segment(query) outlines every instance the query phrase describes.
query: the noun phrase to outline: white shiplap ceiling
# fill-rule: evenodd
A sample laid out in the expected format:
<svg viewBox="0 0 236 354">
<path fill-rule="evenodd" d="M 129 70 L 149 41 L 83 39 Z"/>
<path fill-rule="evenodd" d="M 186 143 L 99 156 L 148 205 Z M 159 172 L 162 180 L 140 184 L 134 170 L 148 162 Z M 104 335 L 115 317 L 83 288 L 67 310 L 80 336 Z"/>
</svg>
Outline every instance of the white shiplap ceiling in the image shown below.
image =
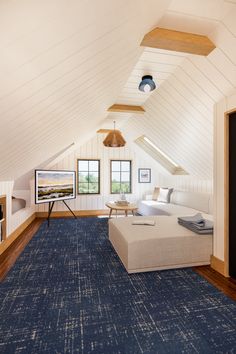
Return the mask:
<svg viewBox="0 0 236 354">
<path fill-rule="evenodd" d="M 137 116 L 133 116 L 123 125 L 122 131 L 131 141 L 144 134 L 157 144 L 159 148 L 185 169 L 190 175 L 202 178 L 212 178 L 213 168 L 213 112 L 214 104 L 224 96 L 230 95 L 236 87 L 236 24 L 234 20 L 236 16 L 236 5 L 227 4 L 223 1 L 177 1 L 172 2 L 167 11 L 158 24 L 163 27 L 189 32 L 205 34 L 216 44 L 217 48 L 206 57 L 192 55 L 184 56 L 177 61 L 174 69 L 165 80 L 161 81 L 158 89 L 141 101 L 146 111 L 142 120 Z M 157 73 L 155 78 L 158 83 L 158 70 L 161 66 L 157 60 L 147 73 L 153 74 Z M 168 63 L 170 53 L 166 53 L 166 62 Z M 124 93 L 123 102 L 126 102 Z M 148 58 L 146 63 L 148 67 Z"/>
<path fill-rule="evenodd" d="M 94 131 L 105 116 L 107 107 L 113 104 L 143 49 L 138 46 L 144 34 L 160 19 L 170 1 L 157 0 L 140 1 L 126 0 L 113 1 L 101 0 L 92 2 L 88 0 L 54 1 L 23 0 L 19 1 L 13 0 L 0 2 L 0 45 L 1 49 L 0 66 L 1 83 L 0 88 L 0 113 L 1 117 L 0 140 L 0 149 L 6 153 L 0 155 L 0 180 L 15 179 L 52 156 L 66 146 L 74 142 L 82 142 Z M 158 14 L 154 15 L 155 6 L 158 5 Z"/>
<path fill-rule="evenodd" d="M 136 64 L 116 101 L 116 103 L 131 105 L 143 105 L 154 92 L 146 93 L 142 92 L 137 89 L 142 77 L 147 74 L 151 74 L 156 84 L 157 88 L 169 77 L 183 61 L 188 54 L 152 48 L 143 48 L 143 51 Z M 131 113 L 109 113 L 104 121 L 102 127 L 107 128 L 113 127 L 113 121 L 116 121 L 116 126 L 120 128 L 127 120 L 133 116 Z M 139 119 L 142 120 L 140 116 L 139 114 Z"/>
<path fill-rule="evenodd" d="M 148 93 L 141 92 L 137 89 L 141 80 L 142 76 L 149 74 L 153 75 L 153 79 L 156 84 L 157 88 L 175 71 L 178 66 L 180 66 L 187 54 L 183 53 L 163 50 L 159 49 L 151 48 L 145 48 L 139 59 L 137 63 L 131 73 L 120 95 L 118 96 L 117 101 L 119 103 L 141 105 L 143 105 L 147 99 L 151 96 L 152 92 Z"/>
<path fill-rule="evenodd" d="M 212 174 L 212 150 L 213 104 L 229 93 L 236 87 L 236 47 L 235 43 L 236 27 L 235 21 L 236 7 L 231 1 L 217 0 L 145 0 L 96 0 L 92 3 L 88 0 L 43 0 L 12 0 L 0 2 L 0 46 L 1 50 L 0 63 L 0 149 L 5 153 L 0 155 L 0 180 L 16 179 L 47 160 L 73 142 L 82 144 L 99 128 L 114 119 L 113 114 L 107 115 L 106 109 L 114 103 L 143 104 L 146 110 L 145 114 L 141 116 L 129 115 L 122 119 L 123 129 L 129 138 L 145 134 L 157 142 L 159 147 L 191 174 L 209 179 Z M 207 58 L 139 47 L 143 36 L 157 25 L 164 27 L 208 35 L 217 47 Z M 152 74 L 159 88 L 150 95 L 144 95 L 136 89 L 143 74 Z"/>
</svg>

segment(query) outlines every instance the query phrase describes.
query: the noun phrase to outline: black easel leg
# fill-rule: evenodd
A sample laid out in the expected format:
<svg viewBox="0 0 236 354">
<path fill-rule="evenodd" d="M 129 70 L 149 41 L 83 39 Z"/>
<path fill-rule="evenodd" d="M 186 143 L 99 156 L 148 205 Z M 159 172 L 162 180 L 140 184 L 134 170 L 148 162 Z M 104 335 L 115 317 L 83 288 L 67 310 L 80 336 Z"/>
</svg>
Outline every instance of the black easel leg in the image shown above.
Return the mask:
<svg viewBox="0 0 236 354">
<path fill-rule="evenodd" d="M 76 215 L 74 213 L 68 205 L 64 200 L 62 200 L 63 202 L 66 206 L 76 219 L 77 219 Z"/>
<path fill-rule="evenodd" d="M 54 200 L 53 202 L 49 202 L 48 215 L 47 219 L 48 223 L 48 228 L 49 226 L 50 221 L 50 217 L 54 204 Z"/>
</svg>

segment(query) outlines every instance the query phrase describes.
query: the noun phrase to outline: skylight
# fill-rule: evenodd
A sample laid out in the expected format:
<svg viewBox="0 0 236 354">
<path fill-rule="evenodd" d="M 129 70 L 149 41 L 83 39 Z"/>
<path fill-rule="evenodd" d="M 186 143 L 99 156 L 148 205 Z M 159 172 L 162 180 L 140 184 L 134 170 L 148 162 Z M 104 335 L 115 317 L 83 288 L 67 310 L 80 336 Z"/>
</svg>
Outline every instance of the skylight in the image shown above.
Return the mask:
<svg viewBox="0 0 236 354">
<path fill-rule="evenodd" d="M 188 174 L 184 169 L 175 162 L 151 141 L 150 139 L 143 135 L 135 140 L 135 143 L 140 147 L 147 153 L 152 157 L 159 163 L 167 170 L 172 174 L 175 175 L 184 175 Z"/>
<path fill-rule="evenodd" d="M 169 157 L 154 144 L 150 139 L 145 136 L 143 136 L 143 139 L 155 149 L 164 157 L 171 163 L 176 167 L 178 167 L 178 165 Z"/>
</svg>

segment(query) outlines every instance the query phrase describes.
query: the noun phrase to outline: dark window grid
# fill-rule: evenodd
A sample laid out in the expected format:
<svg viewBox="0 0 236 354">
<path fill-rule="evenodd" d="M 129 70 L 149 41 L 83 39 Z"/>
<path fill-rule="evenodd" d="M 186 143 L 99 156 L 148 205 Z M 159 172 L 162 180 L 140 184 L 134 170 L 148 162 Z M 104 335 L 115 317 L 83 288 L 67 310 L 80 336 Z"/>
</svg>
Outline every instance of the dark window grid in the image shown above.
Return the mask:
<svg viewBox="0 0 236 354">
<path fill-rule="evenodd" d="M 88 176 L 91 172 L 95 172 L 98 173 L 98 179 L 99 179 L 99 171 L 78 171 L 78 176 L 80 173 L 86 173 L 86 176 Z M 79 176 L 78 177 L 79 177 Z"/>
<path fill-rule="evenodd" d="M 81 186 L 86 185 L 88 188 L 88 192 L 91 188 L 91 185 L 95 185 L 95 183 L 98 187 L 98 192 L 90 193 L 92 192 L 84 193 L 78 192 L 79 195 L 80 194 L 100 194 L 100 178 L 98 182 L 79 182 L 78 185 L 78 190 L 79 192 L 80 186 L 83 187 Z"/>
<path fill-rule="evenodd" d="M 111 185 L 111 194 L 118 194 L 117 192 L 113 192 L 112 189 L 112 184 L 114 183 L 119 184 L 119 188 L 121 191 L 121 188 L 122 184 L 129 183 L 129 192 L 125 192 L 128 193 L 132 193 L 131 178 L 131 161 L 129 160 L 111 160 L 111 169 L 110 173 L 111 177 L 110 181 Z M 121 173 L 123 172 L 129 172 L 129 181 L 127 182 L 121 182 Z M 119 181 L 112 182 L 112 172 L 115 172 L 120 174 L 120 176 Z M 129 162 L 129 171 L 122 171 L 121 165 L 122 167 L 122 162 Z M 112 163 L 113 161 L 117 163 L 118 161 L 120 165 L 120 169 L 118 170 L 114 170 L 112 169 L 113 163 Z"/>
<path fill-rule="evenodd" d="M 124 193 L 129 194 L 133 193 L 132 192 L 131 187 L 131 183 L 129 182 L 120 182 L 122 183 L 117 182 L 113 182 L 111 186 L 111 194 L 118 194 L 123 193 L 122 191 L 123 187 L 122 189 L 122 185 L 127 184 L 129 185 L 129 191 L 125 191 Z M 117 191 L 113 192 L 113 188 L 115 186 L 113 186 L 114 184 L 119 185 L 119 191 Z"/>
<path fill-rule="evenodd" d="M 111 168 L 112 172 L 121 172 L 119 173 L 123 172 L 129 172 L 130 174 L 131 170 L 131 161 L 127 160 L 121 160 L 119 161 L 115 160 L 111 160 Z M 124 170 L 124 171 L 122 170 L 121 165 L 122 167 L 122 162 L 129 162 L 129 171 Z M 119 170 L 116 170 L 112 168 L 112 164 L 113 166 L 112 162 L 119 162 L 120 166 Z"/>
<path fill-rule="evenodd" d="M 78 167 L 78 172 L 99 172 L 99 168 L 96 170 L 89 169 L 89 168 L 85 170 L 79 170 L 79 169 Z"/>
<path fill-rule="evenodd" d="M 80 170 L 80 172 L 87 172 L 89 169 L 89 171 L 98 172 L 100 168 L 100 160 L 94 159 L 87 159 L 89 160 L 85 159 L 78 159 L 77 161 L 78 171 L 79 169 L 79 162 L 82 161 L 86 161 L 91 162 L 93 161 L 98 162 L 98 168 L 97 170 L 93 170 L 89 168 L 90 164 L 88 162 L 88 169 L 84 170 Z"/>
<path fill-rule="evenodd" d="M 89 182 L 91 181 L 85 182 L 80 182 L 78 177 L 78 194 L 100 194 L 100 160 L 94 160 L 78 159 L 77 167 L 78 174 L 78 176 L 80 172 L 86 172 L 88 176 L 89 174 L 89 172 L 98 172 L 98 182 Z M 89 167 L 89 162 L 88 165 L 88 169 L 86 170 L 79 170 L 79 161 L 98 161 L 98 170 L 90 170 Z M 80 193 L 79 190 L 79 186 L 85 184 L 83 185 L 87 184 L 88 186 L 88 192 L 89 190 L 89 185 L 92 184 L 97 184 L 98 186 L 98 192 L 94 193 Z"/>
<path fill-rule="evenodd" d="M 84 182 L 80 182 L 79 187 L 80 188 L 84 187 L 82 186 L 86 186 L 86 187 L 88 191 L 88 193 L 83 193 L 79 192 L 79 194 L 97 194 L 99 193 L 99 183 L 97 182 L 89 182 L 91 183 Z M 98 191 L 98 192 L 92 192 L 94 193 L 89 192 L 92 188 L 93 190 L 92 186 L 94 186 L 95 184 L 98 188 L 97 187 Z"/>
<path fill-rule="evenodd" d="M 112 172 L 121 172 L 121 161 L 115 161 L 116 163 L 119 162 L 119 169 L 117 170 L 113 169 L 113 163 L 111 164 L 112 168 Z M 112 163 L 114 161 L 113 159 Z"/>
<path fill-rule="evenodd" d="M 89 172 L 99 172 L 99 170 L 78 170 L 79 174 L 81 172 L 85 172 L 89 174 Z"/>
</svg>

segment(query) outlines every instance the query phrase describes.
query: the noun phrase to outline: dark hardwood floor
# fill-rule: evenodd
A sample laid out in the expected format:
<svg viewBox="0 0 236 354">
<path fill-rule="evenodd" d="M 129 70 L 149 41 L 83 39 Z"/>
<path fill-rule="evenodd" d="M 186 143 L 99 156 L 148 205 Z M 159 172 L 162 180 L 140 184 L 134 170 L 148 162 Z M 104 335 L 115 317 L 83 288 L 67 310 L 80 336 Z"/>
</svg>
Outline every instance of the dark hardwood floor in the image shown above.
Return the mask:
<svg viewBox="0 0 236 354">
<path fill-rule="evenodd" d="M 214 270 L 209 266 L 201 266 L 197 267 L 194 267 L 193 270 L 196 270 L 195 271 L 206 279 L 217 288 L 220 290 L 232 299 L 236 301 L 236 279 L 230 278 L 226 278 L 222 275 Z"/>
<path fill-rule="evenodd" d="M 4 252 L 0 255 L 0 281 L 2 281 L 16 261 L 19 256 L 22 252 L 26 246 L 33 237 L 37 230 L 38 230 L 44 219 L 40 218 L 36 218 L 22 233 Z"/>
<path fill-rule="evenodd" d="M 0 282 L 4 279 L 8 272 L 14 264 L 21 253 L 32 238 L 44 220 L 43 218 L 36 218 L 25 230 L 11 245 L 0 257 Z M 230 278 L 226 278 L 217 272 L 213 270 L 210 266 L 201 266 L 199 267 L 195 267 L 192 269 L 205 278 L 216 287 L 232 299 L 236 301 L 236 279 Z"/>
</svg>

